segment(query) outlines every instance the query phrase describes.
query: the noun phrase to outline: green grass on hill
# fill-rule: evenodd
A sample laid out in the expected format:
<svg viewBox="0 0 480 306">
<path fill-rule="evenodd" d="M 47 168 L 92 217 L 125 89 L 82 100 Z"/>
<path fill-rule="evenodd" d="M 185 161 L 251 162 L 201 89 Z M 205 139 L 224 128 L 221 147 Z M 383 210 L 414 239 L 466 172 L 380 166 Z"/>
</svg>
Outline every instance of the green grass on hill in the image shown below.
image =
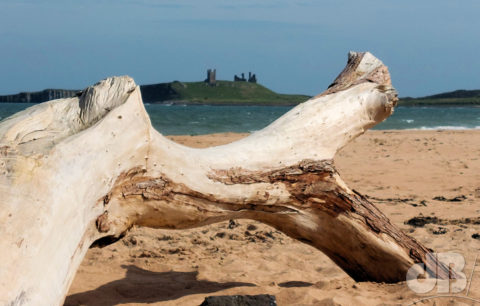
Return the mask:
<svg viewBox="0 0 480 306">
<path fill-rule="evenodd" d="M 430 105 L 447 106 L 470 105 L 480 105 L 480 97 L 471 97 L 467 98 L 430 98 L 432 99 L 424 98 L 406 98 L 400 99 L 399 104 L 401 106 L 422 106 L 422 105 L 426 106 Z"/>
<path fill-rule="evenodd" d="M 400 98 L 399 105 L 408 106 L 435 105 L 444 106 L 467 105 L 480 105 L 480 90 L 455 90 L 457 91 L 448 92 L 417 98 Z"/>
<path fill-rule="evenodd" d="M 149 100 L 156 100 L 154 102 L 163 102 L 167 101 L 176 103 L 201 104 L 232 104 L 271 105 L 294 105 L 308 100 L 311 97 L 304 95 L 289 95 L 276 93 L 265 87 L 256 83 L 224 81 L 217 81 L 216 86 L 210 86 L 204 82 L 180 82 L 176 81 L 162 86 L 168 86 L 168 90 L 164 90 L 169 94 L 159 98 L 152 96 Z"/>
</svg>

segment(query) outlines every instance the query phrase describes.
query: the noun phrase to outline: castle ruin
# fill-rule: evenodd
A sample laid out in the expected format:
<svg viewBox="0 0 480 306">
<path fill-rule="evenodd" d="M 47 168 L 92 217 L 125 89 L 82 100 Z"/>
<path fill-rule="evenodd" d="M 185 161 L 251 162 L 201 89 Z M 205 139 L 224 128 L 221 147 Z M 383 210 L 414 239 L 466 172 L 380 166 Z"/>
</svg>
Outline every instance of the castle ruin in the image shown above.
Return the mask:
<svg viewBox="0 0 480 306">
<path fill-rule="evenodd" d="M 216 86 L 216 69 L 208 69 L 207 72 L 207 77 L 205 81 L 208 85 L 212 86 Z"/>
<path fill-rule="evenodd" d="M 256 75 L 249 72 L 248 81 L 245 77 L 244 73 L 241 74 L 241 77 L 234 75 L 234 81 L 237 82 L 244 82 L 257 83 L 257 80 Z"/>
</svg>

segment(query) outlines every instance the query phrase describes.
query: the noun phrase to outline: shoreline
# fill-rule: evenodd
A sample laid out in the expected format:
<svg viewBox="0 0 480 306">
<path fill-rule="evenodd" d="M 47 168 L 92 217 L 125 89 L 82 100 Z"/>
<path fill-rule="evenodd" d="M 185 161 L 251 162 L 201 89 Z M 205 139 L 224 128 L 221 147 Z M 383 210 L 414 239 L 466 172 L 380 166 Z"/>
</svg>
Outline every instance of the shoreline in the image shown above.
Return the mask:
<svg viewBox="0 0 480 306">
<path fill-rule="evenodd" d="M 480 133 L 480 126 L 476 128 L 454 128 L 438 129 L 434 128 L 416 129 L 379 129 L 371 129 L 367 130 L 364 134 L 357 136 L 361 137 L 366 134 L 373 133 L 382 133 L 386 134 L 393 133 L 413 132 L 426 133 L 430 133 L 437 132 L 435 133 L 450 132 L 476 132 Z M 196 135 L 180 134 L 169 134 L 171 135 L 161 134 L 171 139 L 174 138 L 183 138 L 208 137 L 232 137 L 240 139 L 246 137 L 251 134 L 258 131 L 248 132 L 231 132 L 224 132 L 201 134 Z"/>
<path fill-rule="evenodd" d="M 298 103 L 271 103 L 267 102 L 263 103 L 256 102 L 236 101 L 226 102 L 210 103 L 190 101 L 172 101 L 150 102 L 144 102 L 144 105 L 163 105 L 168 106 L 172 105 L 179 106 L 270 106 L 279 107 L 277 106 L 293 107 L 305 102 L 309 100 L 308 99 Z M 396 107 L 421 108 L 428 107 L 444 107 L 448 108 L 452 107 L 467 107 L 480 108 L 480 103 L 465 102 L 465 103 L 460 102 L 456 103 L 425 103 L 411 104 L 408 102 L 399 102 Z M 0 105 L 5 104 L 30 104 L 34 105 L 44 103 L 49 101 L 39 102 L 34 102 L 22 101 L 10 102 L 0 101 Z"/>
</svg>

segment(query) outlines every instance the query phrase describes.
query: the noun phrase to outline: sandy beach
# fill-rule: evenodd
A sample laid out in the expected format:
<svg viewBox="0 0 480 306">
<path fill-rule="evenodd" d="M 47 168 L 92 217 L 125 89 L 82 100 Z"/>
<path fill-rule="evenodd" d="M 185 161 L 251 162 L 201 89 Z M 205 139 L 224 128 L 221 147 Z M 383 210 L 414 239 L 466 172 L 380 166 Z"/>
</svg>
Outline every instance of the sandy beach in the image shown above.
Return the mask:
<svg viewBox="0 0 480 306">
<path fill-rule="evenodd" d="M 463 255 L 466 261 L 464 272 L 472 281 L 465 290 L 452 296 L 428 298 L 439 294 L 436 289 L 425 294 L 418 294 L 409 289 L 405 282 L 396 284 L 383 284 L 367 282 L 356 283 L 321 252 L 300 242 L 293 240 L 271 227 L 249 220 L 219 223 L 204 227 L 180 231 L 135 228 L 122 240 L 103 248 L 91 248 L 78 271 L 64 305 L 200 305 L 206 296 L 240 294 L 274 294 L 279 305 L 407 305 L 424 298 L 419 305 L 474 305 L 474 299 L 480 301 L 480 258 L 473 274 L 472 270 L 476 257 L 480 252 L 480 130 L 444 131 L 369 131 L 352 142 L 337 154 L 335 163 L 344 180 L 353 188 L 368 197 L 400 228 L 437 252 L 456 252 Z M 174 136 L 169 138 L 188 146 L 203 147 L 218 145 L 234 141 L 248 135 L 228 133 L 200 136 Z"/>
</svg>

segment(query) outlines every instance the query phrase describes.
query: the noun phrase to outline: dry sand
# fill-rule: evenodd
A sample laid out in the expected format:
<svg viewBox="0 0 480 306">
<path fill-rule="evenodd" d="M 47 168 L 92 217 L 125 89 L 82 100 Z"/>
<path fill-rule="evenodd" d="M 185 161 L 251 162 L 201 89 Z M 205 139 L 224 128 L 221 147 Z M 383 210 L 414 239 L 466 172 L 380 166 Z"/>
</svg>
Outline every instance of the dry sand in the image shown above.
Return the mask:
<svg viewBox="0 0 480 306">
<path fill-rule="evenodd" d="M 123 239 L 102 249 L 94 248 L 90 249 L 77 274 L 66 300 L 66 305 L 199 305 L 208 295 L 253 294 L 274 294 L 279 305 L 405 305 L 426 297 L 437 295 L 436 289 L 426 294 L 416 294 L 408 288 L 405 282 L 396 284 L 356 283 L 318 250 L 289 238 L 271 227 L 249 220 L 238 220 L 233 223 L 226 222 L 190 230 L 178 231 L 135 228 Z M 474 239 L 476 233 L 480 233 L 480 131 L 369 131 L 344 148 L 335 159 L 338 170 L 349 186 L 366 195 L 398 226 L 429 247 L 439 252 L 452 251 L 463 254 L 466 260 L 465 274 L 469 277 L 476 257 L 480 252 L 480 237 Z M 171 139 L 189 146 L 202 147 L 231 142 L 246 135 L 229 133 L 203 136 L 176 136 Z M 467 289 L 456 298 L 448 297 L 428 299 L 418 304 L 423 305 L 474 305 L 474 301 L 465 298 Z M 467 297 L 480 300 L 480 258 Z M 431 223 L 418 228 L 404 223 L 410 219 L 418 216 L 431 217 Z M 459 201 L 445 201 L 455 198 Z"/>
</svg>

